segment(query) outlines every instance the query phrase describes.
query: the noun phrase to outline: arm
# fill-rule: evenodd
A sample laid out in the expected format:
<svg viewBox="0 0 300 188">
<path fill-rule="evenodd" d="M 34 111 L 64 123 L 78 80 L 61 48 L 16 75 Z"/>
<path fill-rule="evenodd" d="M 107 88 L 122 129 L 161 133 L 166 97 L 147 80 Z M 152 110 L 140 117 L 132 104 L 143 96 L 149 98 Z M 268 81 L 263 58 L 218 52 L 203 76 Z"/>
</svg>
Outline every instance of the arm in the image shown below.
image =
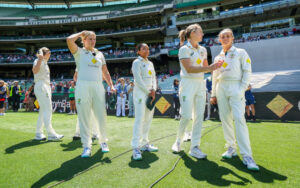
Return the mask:
<svg viewBox="0 0 300 188">
<path fill-rule="evenodd" d="M 132 67 L 132 71 L 134 78 L 135 82 L 135 86 L 138 87 L 147 94 L 149 94 L 149 91 L 146 86 L 143 80 L 142 79 L 140 67 L 139 62 L 138 60 L 137 60 L 133 62 Z"/>
<path fill-rule="evenodd" d="M 73 80 L 76 82 L 77 82 L 78 74 L 78 72 L 76 70 L 73 76 Z"/>
<path fill-rule="evenodd" d="M 206 73 L 207 72 L 211 72 L 221 67 L 222 64 L 218 63 L 211 64 L 210 66 L 205 66 L 205 63 L 203 67 L 197 66 L 193 66 L 191 60 L 189 58 L 185 58 L 180 60 L 182 64 L 187 72 L 188 73 L 198 73 L 202 72 Z M 206 62 L 207 64 L 207 59 Z"/>
<path fill-rule="evenodd" d="M 37 56 L 38 58 L 34 63 L 34 65 L 32 69 L 33 73 L 36 74 L 39 72 L 41 64 L 43 59 L 43 55 L 42 54 L 38 54 Z"/>
<path fill-rule="evenodd" d="M 105 80 L 111 89 L 111 91 L 115 92 L 115 88 L 114 88 L 112 80 L 109 72 L 105 63 L 103 66 L 102 64 L 102 74 Z"/>
<path fill-rule="evenodd" d="M 74 54 L 77 52 L 78 48 L 77 44 L 75 43 L 77 39 L 83 35 L 84 33 L 84 31 L 77 33 L 72 35 L 68 37 L 67 37 L 66 41 L 67 39 L 67 45 L 71 53 Z"/>
<path fill-rule="evenodd" d="M 241 59 L 242 77 L 241 84 L 240 86 L 243 93 L 246 89 L 247 89 L 250 82 L 251 76 L 251 60 L 248 55 L 246 51 L 243 51 L 243 55 L 242 55 Z"/>
</svg>

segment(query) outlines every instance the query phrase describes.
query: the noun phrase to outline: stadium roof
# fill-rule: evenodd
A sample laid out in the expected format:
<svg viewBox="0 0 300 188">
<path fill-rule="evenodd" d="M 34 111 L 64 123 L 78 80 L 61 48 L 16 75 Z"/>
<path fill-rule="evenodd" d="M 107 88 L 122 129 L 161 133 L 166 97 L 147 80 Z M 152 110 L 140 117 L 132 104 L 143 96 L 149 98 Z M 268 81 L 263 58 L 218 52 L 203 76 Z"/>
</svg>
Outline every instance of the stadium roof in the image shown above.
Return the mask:
<svg viewBox="0 0 300 188">
<path fill-rule="evenodd" d="M 42 7 L 42 6 L 61 5 L 66 6 L 69 8 L 73 6 L 71 5 L 86 5 L 86 4 L 90 5 L 94 4 L 99 5 L 103 5 L 107 3 L 116 4 L 121 3 L 119 4 L 126 3 L 137 3 L 145 1 L 148 1 L 146 0 L 0 0 L 0 5 L 11 5 L 16 7 L 21 6 L 30 6 L 33 8 Z"/>
</svg>

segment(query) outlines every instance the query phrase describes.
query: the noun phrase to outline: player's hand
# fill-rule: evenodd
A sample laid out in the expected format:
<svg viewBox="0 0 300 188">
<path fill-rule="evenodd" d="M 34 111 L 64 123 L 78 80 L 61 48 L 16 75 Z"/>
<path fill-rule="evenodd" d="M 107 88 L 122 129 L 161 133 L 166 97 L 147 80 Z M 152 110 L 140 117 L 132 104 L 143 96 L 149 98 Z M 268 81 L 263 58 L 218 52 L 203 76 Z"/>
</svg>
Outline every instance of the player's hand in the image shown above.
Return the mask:
<svg viewBox="0 0 300 188">
<path fill-rule="evenodd" d="M 217 104 L 217 98 L 215 97 L 211 97 L 210 99 L 210 103 L 213 105 Z"/>
<path fill-rule="evenodd" d="M 116 90 L 113 85 L 110 90 L 112 93 L 116 93 Z"/>
<path fill-rule="evenodd" d="M 225 60 L 219 60 L 218 62 L 214 63 L 209 66 L 211 71 L 213 71 L 219 68 L 223 65 L 224 61 Z"/>
<path fill-rule="evenodd" d="M 44 56 L 42 54 L 39 53 L 37 54 L 38 60 L 43 60 Z"/>
<path fill-rule="evenodd" d="M 153 89 L 151 90 L 150 91 L 149 96 L 152 97 L 152 103 L 155 99 L 155 90 Z"/>
</svg>

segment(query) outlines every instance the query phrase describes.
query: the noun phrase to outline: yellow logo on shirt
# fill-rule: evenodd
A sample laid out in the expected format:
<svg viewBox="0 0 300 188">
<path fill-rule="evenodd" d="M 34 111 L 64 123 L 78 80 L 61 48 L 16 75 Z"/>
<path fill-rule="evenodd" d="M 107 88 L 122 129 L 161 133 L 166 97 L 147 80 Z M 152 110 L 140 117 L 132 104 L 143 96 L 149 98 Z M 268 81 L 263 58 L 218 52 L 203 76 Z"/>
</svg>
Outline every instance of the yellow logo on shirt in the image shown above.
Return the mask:
<svg viewBox="0 0 300 188">
<path fill-rule="evenodd" d="M 92 60 L 93 65 L 94 64 L 98 61 L 94 58 Z"/>
<path fill-rule="evenodd" d="M 150 70 L 149 69 L 148 73 L 151 77 L 152 74 L 152 71 Z"/>
<path fill-rule="evenodd" d="M 228 65 L 225 61 L 222 66 L 224 68 L 226 68 Z"/>
<path fill-rule="evenodd" d="M 196 63 L 200 65 L 202 61 L 201 60 L 199 57 L 196 62 Z"/>
<path fill-rule="evenodd" d="M 251 61 L 249 57 L 246 61 L 247 63 L 251 64 Z"/>
</svg>

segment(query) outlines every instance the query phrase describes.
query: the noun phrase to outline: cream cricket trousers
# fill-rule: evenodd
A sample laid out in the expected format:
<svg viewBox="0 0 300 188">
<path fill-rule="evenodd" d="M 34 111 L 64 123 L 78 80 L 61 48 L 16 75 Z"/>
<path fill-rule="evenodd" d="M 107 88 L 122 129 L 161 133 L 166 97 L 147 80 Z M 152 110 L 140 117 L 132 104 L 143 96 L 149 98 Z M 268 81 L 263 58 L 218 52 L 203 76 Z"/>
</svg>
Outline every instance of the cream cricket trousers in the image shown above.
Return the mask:
<svg viewBox="0 0 300 188">
<path fill-rule="evenodd" d="M 134 87 L 133 94 L 135 116 L 135 119 L 133 129 L 133 135 L 132 142 L 131 144 L 133 149 L 141 147 L 148 143 L 149 143 L 148 135 L 149 135 L 150 126 L 152 121 L 155 108 L 156 107 L 154 107 L 151 112 L 146 106 L 146 102 L 148 95 L 137 87 Z M 149 87 L 149 91 L 150 93 L 150 89 Z"/>
<path fill-rule="evenodd" d="M 52 101 L 51 97 L 52 97 L 50 85 L 44 82 L 40 81 L 36 83 L 35 82 L 34 91 L 36 96 L 40 107 L 39 110 L 39 114 L 37 122 L 37 127 L 36 134 L 43 134 L 43 126 L 44 124 L 47 131 L 48 136 L 57 136 L 57 134 L 53 128 L 52 127 L 51 118 L 52 120 Z"/>
<path fill-rule="evenodd" d="M 99 133 L 99 127 L 95 118 L 95 116 L 92 110 L 91 115 L 92 131 L 92 135 L 99 136 L 100 138 Z M 79 123 L 79 119 L 77 115 L 77 118 L 76 129 L 75 136 L 79 136 L 80 138 L 80 132 Z"/>
<path fill-rule="evenodd" d="M 92 141 L 91 136 L 92 128 L 92 124 L 97 124 L 99 127 L 100 135 L 99 142 L 101 143 L 107 141 L 106 132 L 106 121 L 105 96 L 105 91 L 102 82 L 96 81 L 87 81 L 79 80 L 77 83 L 75 92 L 76 106 L 77 107 L 79 124 L 81 140 L 83 147 L 91 148 Z M 92 111 L 93 111 L 96 122 L 92 122 Z"/>
<path fill-rule="evenodd" d="M 238 146 L 239 146 L 241 155 L 253 156 L 252 155 L 249 136 L 248 129 L 244 115 L 245 113 L 245 92 L 240 87 L 240 81 L 226 81 L 220 80 L 216 86 L 216 94 L 218 105 L 220 118 L 222 122 L 223 129 L 226 142 L 226 147 L 232 147 L 236 149 L 236 141 L 234 133 L 233 120 L 235 124 L 236 135 Z"/>
<path fill-rule="evenodd" d="M 180 111 L 181 119 L 180 118 L 179 128 L 177 134 L 177 142 L 182 143 L 185 130 L 187 126 L 191 119 L 193 120 L 192 130 L 191 147 L 192 148 L 196 146 L 200 146 L 201 135 L 201 131 L 204 115 L 206 99 L 206 88 L 204 79 L 194 78 L 182 78 L 179 88 Z"/>
</svg>

